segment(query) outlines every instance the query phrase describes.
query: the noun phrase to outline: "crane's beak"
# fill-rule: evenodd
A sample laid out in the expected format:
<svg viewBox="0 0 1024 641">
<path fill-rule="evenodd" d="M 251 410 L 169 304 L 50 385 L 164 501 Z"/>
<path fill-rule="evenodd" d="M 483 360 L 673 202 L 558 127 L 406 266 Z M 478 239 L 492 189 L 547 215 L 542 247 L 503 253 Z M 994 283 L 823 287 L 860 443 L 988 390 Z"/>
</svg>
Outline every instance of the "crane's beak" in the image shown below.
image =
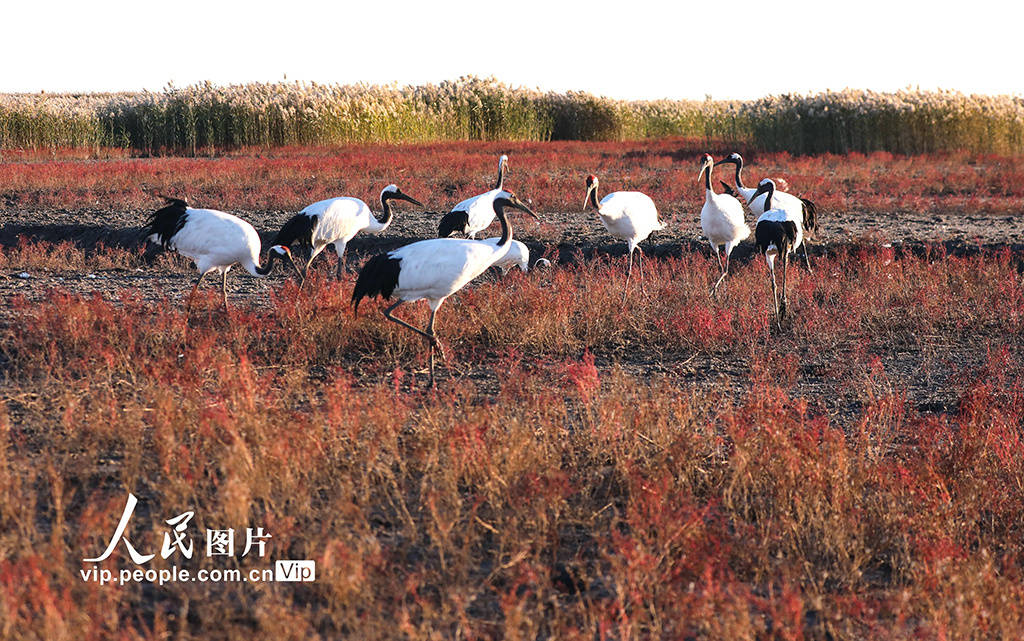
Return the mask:
<svg viewBox="0 0 1024 641">
<path fill-rule="evenodd" d="M 295 271 L 298 277 L 300 282 L 300 287 L 304 283 L 305 277 L 295 262 L 292 254 L 289 248 L 283 245 L 276 245 L 275 248 L 279 247 L 284 253 L 288 261 L 291 265 Z"/>
<path fill-rule="evenodd" d="M 401 199 L 421 207 L 423 207 L 422 203 L 416 199 L 400 191 L 397 191 L 395 197 Z"/>
<path fill-rule="evenodd" d="M 592 185 L 587 188 L 587 190 L 583 206 L 584 211 L 585 211 L 589 202 L 591 196 L 591 192 L 596 188 Z"/>
<path fill-rule="evenodd" d="M 759 185 L 752 196 L 748 202 L 751 202 L 758 197 L 763 194 L 767 193 L 769 190 L 769 185 Z"/>
<path fill-rule="evenodd" d="M 538 221 L 540 220 L 538 216 L 528 207 L 523 203 L 517 199 L 516 201 L 511 201 L 511 205 L 516 208 L 528 214 Z"/>
<path fill-rule="evenodd" d="M 289 250 L 287 253 L 288 260 L 298 277 L 300 282 L 300 287 L 304 284 L 305 276 L 299 268 L 295 262 L 293 256 Z"/>
</svg>

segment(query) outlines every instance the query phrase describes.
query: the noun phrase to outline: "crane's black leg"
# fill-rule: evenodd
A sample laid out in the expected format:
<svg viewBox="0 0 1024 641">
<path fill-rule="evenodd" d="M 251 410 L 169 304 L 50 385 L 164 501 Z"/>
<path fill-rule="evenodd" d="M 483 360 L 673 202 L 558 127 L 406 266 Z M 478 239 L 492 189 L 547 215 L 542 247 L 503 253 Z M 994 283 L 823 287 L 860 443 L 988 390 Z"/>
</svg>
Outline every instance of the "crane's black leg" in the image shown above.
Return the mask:
<svg viewBox="0 0 1024 641">
<path fill-rule="evenodd" d="M 433 350 L 436 346 L 440 351 L 444 359 L 445 355 L 439 341 L 433 333 L 433 327 L 436 310 L 432 310 L 430 320 L 428 324 L 428 331 L 421 330 L 402 320 L 392 315 L 391 312 L 405 301 L 400 300 L 384 310 L 383 313 L 386 318 L 421 335 L 429 342 L 431 347 L 430 358 L 431 384 L 433 384 Z"/>
<path fill-rule="evenodd" d="M 345 252 L 346 244 L 339 241 L 336 241 L 335 247 L 338 257 L 338 262 L 336 276 L 336 280 L 341 280 L 345 271 Z"/>
<path fill-rule="evenodd" d="M 718 246 L 713 243 L 711 243 L 717 265 L 720 271 L 720 276 L 710 291 L 710 295 L 714 296 L 719 286 L 724 278 L 723 264 L 721 258 Z"/>
<path fill-rule="evenodd" d="M 718 257 L 718 261 L 721 272 L 719 278 L 714 285 L 710 293 L 713 297 L 717 292 L 717 290 L 724 280 L 728 272 L 728 266 L 729 254 L 726 253 L 724 265 L 716 247 L 716 257 Z"/>
<path fill-rule="evenodd" d="M 782 258 L 782 275 L 783 279 L 782 292 L 782 297 L 779 314 L 780 328 L 782 321 L 785 317 L 788 300 L 787 299 L 787 279 L 788 257 L 788 252 L 784 252 Z"/>
<path fill-rule="evenodd" d="M 773 306 L 777 322 L 781 330 L 781 321 L 779 315 L 779 303 L 777 293 L 777 288 L 774 269 L 774 265 L 772 262 L 768 262 L 771 286 L 773 297 Z"/>
<path fill-rule="evenodd" d="M 445 351 L 441 342 L 436 336 L 434 329 L 434 325 L 437 309 L 432 309 L 429 320 L 427 329 L 431 342 L 432 348 L 436 348 L 443 360 L 447 360 Z"/>
<path fill-rule="evenodd" d="M 415 327 L 401 319 L 394 316 L 390 313 L 405 301 L 400 300 L 384 310 L 383 313 L 386 318 L 421 335 L 429 340 L 433 337 L 423 330 Z"/>
<path fill-rule="evenodd" d="M 712 248 L 714 252 L 714 256 L 716 260 L 717 265 L 721 272 L 722 265 L 719 247 L 713 243 L 711 243 Z"/>
<path fill-rule="evenodd" d="M 639 253 L 638 256 L 638 265 L 640 274 L 641 288 L 642 293 L 646 295 L 644 280 L 643 263 L 643 259 L 644 253 L 641 247 L 637 246 L 636 248 Z"/>
<path fill-rule="evenodd" d="M 633 256 L 632 249 L 630 249 L 628 255 L 627 279 L 624 286 L 622 298 L 622 303 L 625 303 L 626 297 L 631 276 L 632 262 Z"/>
<path fill-rule="evenodd" d="M 228 307 L 227 290 L 226 283 L 228 270 L 224 270 L 222 274 L 222 292 L 223 302 L 225 313 L 229 311 Z"/>
<path fill-rule="evenodd" d="M 447 360 L 444 350 L 441 343 L 437 338 L 434 331 L 434 324 L 437 310 L 432 308 L 427 328 L 427 332 L 430 344 L 429 360 L 430 382 L 432 387 L 434 384 L 434 352 L 435 348 L 439 351 L 443 360 Z"/>
<path fill-rule="evenodd" d="M 809 273 L 813 273 L 813 271 L 810 264 L 809 259 L 807 248 L 807 243 L 805 239 L 802 244 L 804 257 L 807 269 Z"/>
<path fill-rule="evenodd" d="M 186 318 L 189 317 L 193 302 L 193 300 L 197 292 L 198 287 L 203 279 L 206 273 L 201 273 L 196 280 L 190 294 L 188 298 L 186 310 Z"/>
</svg>

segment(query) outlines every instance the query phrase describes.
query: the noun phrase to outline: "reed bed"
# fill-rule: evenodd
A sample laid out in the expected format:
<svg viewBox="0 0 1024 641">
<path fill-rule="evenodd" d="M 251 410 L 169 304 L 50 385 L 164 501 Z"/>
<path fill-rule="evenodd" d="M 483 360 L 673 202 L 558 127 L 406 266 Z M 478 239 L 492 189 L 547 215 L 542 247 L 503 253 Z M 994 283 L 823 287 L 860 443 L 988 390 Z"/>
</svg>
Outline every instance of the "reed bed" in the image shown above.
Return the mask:
<svg viewBox="0 0 1024 641">
<path fill-rule="evenodd" d="M 0 94 L 0 149 L 121 148 L 140 154 L 209 154 L 243 146 L 333 145 L 351 143 L 408 143 L 447 140 L 545 141 L 550 140 L 617 141 L 679 136 L 743 144 L 759 150 L 804 154 L 884 151 L 906 153 L 960 150 L 1014 154 L 1024 149 L 1024 97 L 967 95 L 956 92 L 906 90 L 893 93 L 848 90 L 807 95 L 781 95 L 753 101 L 690 100 L 620 101 L 581 92 L 554 93 L 509 86 L 492 78 L 463 77 L 457 80 L 418 86 L 335 85 L 311 83 L 258 83 L 224 86 L 206 83 L 180 88 L 169 85 L 161 91 L 83 94 Z"/>
</svg>

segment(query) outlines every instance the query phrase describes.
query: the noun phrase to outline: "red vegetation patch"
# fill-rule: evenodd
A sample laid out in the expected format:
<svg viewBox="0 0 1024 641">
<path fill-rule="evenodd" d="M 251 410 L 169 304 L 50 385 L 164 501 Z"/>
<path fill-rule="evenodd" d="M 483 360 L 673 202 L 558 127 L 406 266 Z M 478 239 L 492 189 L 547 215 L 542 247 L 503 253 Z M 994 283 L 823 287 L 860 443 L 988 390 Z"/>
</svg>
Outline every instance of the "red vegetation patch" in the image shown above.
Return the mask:
<svg viewBox="0 0 1024 641">
<path fill-rule="evenodd" d="M 37 162 L 0 163 L 0 182 L 9 207 L 46 208 L 149 208 L 157 194 L 183 195 L 198 205 L 237 210 L 296 210 L 317 200 L 342 194 L 373 201 L 382 187 L 393 181 L 425 202 L 429 209 L 441 210 L 493 183 L 498 155 L 507 152 L 512 160 L 507 183 L 541 212 L 578 210 L 584 194 L 583 181 L 588 174 L 598 174 L 606 191 L 641 190 L 653 197 L 668 219 L 701 192 L 696 177 L 698 154 L 708 150 L 719 159 L 734 149 L 708 149 L 702 141 L 668 139 L 655 141 L 612 143 L 584 142 L 515 143 L 456 142 L 401 145 L 357 145 L 333 148 L 287 148 L 243 151 L 214 158 L 116 158 L 87 162 L 72 156 Z M 745 182 L 752 185 L 766 175 L 789 181 L 797 194 L 812 198 L 826 212 L 927 212 L 1016 213 L 1024 191 L 1024 161 L 1021 157 L 972 154 L 940 154 L 898 157 L 888 153 L 808 156 L 746 152 Z M 729 179 L 729 167 L 715 175 L 720 179 Z"/>
<path fill-rule="evenodd" d="M 792 269 L 792 322 L 772 330 L 763 263 L 738 265 L 714 300 L 706 292 L 717 271 L 699 256 L 648 262 L 646 297 L 634 288 L 621 304 L 622 264 L 599 260 L 481 282 L 456 296 L 440 311 L 437 330 L 450 349 L 437 391 L 423 390 L 424 341 L 371 312 L 354 319 L 345 296 L 352 286 L 314 276 L 301 292 L 291 280 L 276 288 L 269 305 L 236 305 L 230 317 L 216 310 L 213 292 L 187 322 L 178 302 L 147 303 L 134 293 L 81 296 L 55 290 L 34 304 L 17 297 L 4 309 L 0 356 L 5 383 L 0 414 L 0 542 L 8 554 L 0 565 L 0 596 L 9 637 L 59 636 L 71 628 L 87 636 L 178 637 L 367 638 L 462 636 L 469 638 L 1012 638 L 1024 624 L 1024 538 L 1023 361 L 1020 354 L 1024 283 L 1010 253 L 933 259 L 849 251 L 819 259 L 815 275 Z M 200 546 L 203 528 L 264 526 L 274 535 L 267 559 L 316 559 L 317 581 L 303 584 L 184 583 L 101 587 L 81 579 L 82 560 L 102 550 L 131 490 L 141 499 L 128 536 L 146 550 L 158 549 L 166 518 L 195 509 L 191 532 Z M 219 559 L 176 560 L 193 570 L 226 567 Z M 426 323 L 425 305 L 408 305 L 409 322 Z M 41 261 L 45 248 L 26 246 L 9 251 Z M 103 567 L 133 567 L 121 551 Z M 268 560 L 237 559 L 241 569 L 262 568 Z M 908 369 L 898 355 L 906 351 L 921 357 Z M 131 264 L 115 252 L 101 260 Z"/>
</svg>

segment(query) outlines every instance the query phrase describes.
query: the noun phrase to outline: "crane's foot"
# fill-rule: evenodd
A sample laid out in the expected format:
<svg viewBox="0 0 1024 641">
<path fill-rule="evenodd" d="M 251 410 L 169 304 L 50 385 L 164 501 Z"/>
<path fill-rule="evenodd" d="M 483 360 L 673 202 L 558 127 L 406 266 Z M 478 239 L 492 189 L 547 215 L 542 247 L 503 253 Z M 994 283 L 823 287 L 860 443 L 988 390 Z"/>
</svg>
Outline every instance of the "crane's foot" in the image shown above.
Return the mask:
<svg viewBox="0 0 1024 641">
<path fill-rule="evenodd" d="M 441 358 L 447 363 L 447 358 L 446 353 L 440 340 L 435 336 L 431 336 L 430 339 L 432 349 L 436 349 L 440 354 Z"/>
</svg>

